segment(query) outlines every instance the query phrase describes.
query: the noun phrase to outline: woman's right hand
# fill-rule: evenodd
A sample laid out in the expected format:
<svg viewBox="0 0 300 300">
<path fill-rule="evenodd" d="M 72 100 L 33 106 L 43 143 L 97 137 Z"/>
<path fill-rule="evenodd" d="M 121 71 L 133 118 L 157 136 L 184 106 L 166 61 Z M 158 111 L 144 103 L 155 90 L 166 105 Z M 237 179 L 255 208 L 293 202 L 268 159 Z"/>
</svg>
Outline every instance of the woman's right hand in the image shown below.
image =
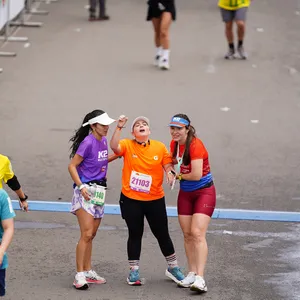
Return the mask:
<svg viewBox="0 0 300 300">
<path fill-rule="evenodd" d="M 124 127 L 124 126 L 126 123 L 128 119 L 129 118 L 124 115 L 121 115 L 118 120 L 117 127 L 121 128 Z"/>
<path fill-rule="evenodd" d="M 90 199 L 90 195 L 87 189 L 88 188 L 83 187 L 85 188 L 83 188 L 80 190 L 81 194 L 86 201 L 89 201 Z"/>
</svg>

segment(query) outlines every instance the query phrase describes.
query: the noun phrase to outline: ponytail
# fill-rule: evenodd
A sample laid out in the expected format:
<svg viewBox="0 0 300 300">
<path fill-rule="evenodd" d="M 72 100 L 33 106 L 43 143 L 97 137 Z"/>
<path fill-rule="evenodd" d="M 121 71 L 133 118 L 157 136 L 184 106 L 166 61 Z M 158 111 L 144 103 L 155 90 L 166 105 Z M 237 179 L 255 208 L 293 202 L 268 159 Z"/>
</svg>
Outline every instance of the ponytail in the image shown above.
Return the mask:
<svg viewBox="0 0 300 300">
<path fill-rule="evenodd" d="M 193 140 L 196 136 L 196 132 L 194 127 L 191 125 L 190 124 L 188 128 L 189 130 L 186 141 L 184 154 L 183 157 L 183 164 L 185 165 L 189 165 L 191 161 L 190 152 L 190 146 Z"/>
</svg>

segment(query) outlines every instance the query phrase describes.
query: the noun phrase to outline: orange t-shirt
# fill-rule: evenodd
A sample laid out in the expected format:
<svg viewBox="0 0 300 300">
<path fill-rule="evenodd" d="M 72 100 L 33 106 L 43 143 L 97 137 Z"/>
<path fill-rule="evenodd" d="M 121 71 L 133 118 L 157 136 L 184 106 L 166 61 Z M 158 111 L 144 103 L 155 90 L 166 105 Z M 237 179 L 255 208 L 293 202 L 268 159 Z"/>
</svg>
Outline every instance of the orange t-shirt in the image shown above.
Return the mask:
<svg viewBox="0 0 300 300">
<path fill-rule="evenodd" d="M 120 156 L 123 156 L 124 162 L 122 173 L 122 193 L 127 197 L 135 200 L 146 201 L 157 200 L 164 197 L 163 183 L 164 175 L 164 171 L 163 166 L 172 163 L 171 155 L 164 144 L 158 141 L 152 140 L 146 146 L 138 144 L 136 141 L 129 139 L 122 139 L 119 144 L 121 148 Z"/>
</svg>

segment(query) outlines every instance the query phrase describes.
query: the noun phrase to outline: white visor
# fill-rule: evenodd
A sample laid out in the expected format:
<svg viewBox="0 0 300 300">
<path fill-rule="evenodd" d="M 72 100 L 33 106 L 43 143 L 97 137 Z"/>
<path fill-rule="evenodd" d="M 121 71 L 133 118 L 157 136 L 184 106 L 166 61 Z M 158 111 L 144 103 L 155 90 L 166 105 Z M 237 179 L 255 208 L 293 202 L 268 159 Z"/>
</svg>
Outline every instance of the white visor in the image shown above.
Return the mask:
<svg viewBox="0 0 300 300">
<path fill-rule="evenodd" d="M 103 125 L 109 125 L 116 121 L 116 120 L 113 119 L 109 117 L 107 113 L 104 113 L 99 116 L 95 117 L 91 119 L 87 122 L 82 125 L 82 127 L 84 127 L 88 125 L 96 124 L 97 123 Z"/>
</svg>

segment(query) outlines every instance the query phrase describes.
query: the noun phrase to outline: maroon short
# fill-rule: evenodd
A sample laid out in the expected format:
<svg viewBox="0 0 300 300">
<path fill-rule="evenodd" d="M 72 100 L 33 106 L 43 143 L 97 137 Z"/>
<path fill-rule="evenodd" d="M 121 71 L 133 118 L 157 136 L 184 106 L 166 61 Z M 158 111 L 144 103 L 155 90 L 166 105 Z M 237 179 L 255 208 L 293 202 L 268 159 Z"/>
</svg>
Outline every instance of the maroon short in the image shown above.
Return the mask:
<svg viewBox="0 0 300 300">
<path fill-rule="evenodd" d="M 196 213 L 201 213 L 207 215 L 211 217 L 214 211 L 216 203 L 216 193 L 215 186 L 213 185 L 206 188 L 195 190 L 196 191 L 187 192 L 180 190 L 178 196 L 178 204 L 177 202 L 178 210 L 178 215 L 192 215 Z"/>
</svg>

